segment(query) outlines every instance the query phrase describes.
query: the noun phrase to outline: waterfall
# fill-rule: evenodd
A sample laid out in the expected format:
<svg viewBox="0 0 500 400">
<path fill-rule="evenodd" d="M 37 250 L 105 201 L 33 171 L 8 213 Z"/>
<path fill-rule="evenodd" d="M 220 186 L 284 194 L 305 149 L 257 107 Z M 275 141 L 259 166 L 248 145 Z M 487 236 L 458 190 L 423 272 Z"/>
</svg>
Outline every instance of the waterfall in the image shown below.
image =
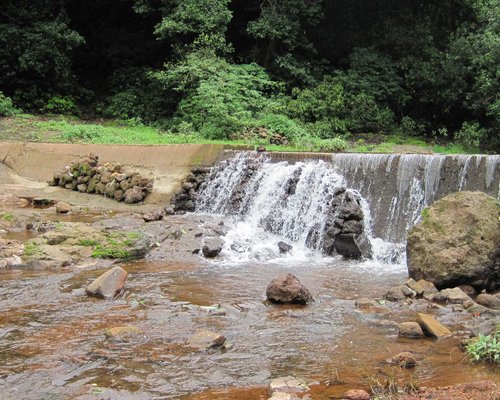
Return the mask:
<svg viewBox="0 0 500 400">
<path fill-rule="evenodd" d="M 329 228 L 325 224 L 330 205 L 339 191 L 346 191 L 357 198 L 364 211 L 365 234 L 369 235 L 374 248 L 374 255 L 379 261 L 400 263 L 404 261 L 404 246 L 407 232 L 419 219 L 423 209 L 447 194 L 462 190 L 483 191 L 495 197 L 500 198 L 500 156 L 473 155 L 365 154 L 327 154 L 265 153 L 226 151 L 200 190 L 196 209 L 200 212 L 230 216 L 236 224 L 226 237 L 226 250 L 236 258 L 271 259 L 277 250 L 277 242 L 284 241 L 294 246 L 294 257 L 310 257 L 312 252 L 323 249 L 325 239 L 322 233 Z"/>
</svg>

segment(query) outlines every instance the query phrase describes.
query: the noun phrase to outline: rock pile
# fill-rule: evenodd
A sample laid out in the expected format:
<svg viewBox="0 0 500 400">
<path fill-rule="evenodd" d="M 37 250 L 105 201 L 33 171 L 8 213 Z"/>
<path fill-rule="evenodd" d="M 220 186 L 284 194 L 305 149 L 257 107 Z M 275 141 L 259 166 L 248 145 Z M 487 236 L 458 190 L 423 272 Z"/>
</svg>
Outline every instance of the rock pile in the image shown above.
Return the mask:
<svg viewBox="0 0 500 400">
<path fill-rule="evenodd" d="M 49 185 L 54 186 L 59 186 L 68 189 L 85 193 L 92 193 L 101 194 L 107 197 L 130 204 L 142 202 L 151 192 L 153 187 L 153 180 L 143 177 L 139 173 L 125 171 L 120 163 L 107 163 L 103 165 L 99 165 L 98 156 L 90 154 L 81 159 L 76 160 L 59 172 L 54 174 L 53 180 L 49 181 Z"/>
<path fill-rule="evenodd" d="M 198 197 L 198 192 L 207 175 L 211 171 L 211 167 L 195 167 L 182 184 L 181 191 L 176 194 L 171 200 L 171 204 L 175 213 L 191 212 L 195 210 L 195 204 Z"/>
</svg>

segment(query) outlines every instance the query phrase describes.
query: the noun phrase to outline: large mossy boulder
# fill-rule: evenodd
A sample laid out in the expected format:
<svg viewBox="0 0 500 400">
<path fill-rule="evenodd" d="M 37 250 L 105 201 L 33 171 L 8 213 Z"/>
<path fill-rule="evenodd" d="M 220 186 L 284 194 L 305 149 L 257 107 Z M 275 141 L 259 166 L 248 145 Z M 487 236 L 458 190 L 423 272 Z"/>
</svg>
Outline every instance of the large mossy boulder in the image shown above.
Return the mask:
<svg viewBox="0 0 500 400">
<path fill-rule="evenodd" d="M 417 280 L 424 279 L 432 282 L 439 288 L 455 287 L 462 284 L 468 284 L 473 286 L 477 289 L 487 289 L 492 290 L 500 287 L 500 203 L 492 197 L 480 192 L 459 192 L 447 196 L 437 201 L 423 212 L 422 221 L 409 232 L 407 244 L 407 257 L 409 276 Z"/>
</svg>

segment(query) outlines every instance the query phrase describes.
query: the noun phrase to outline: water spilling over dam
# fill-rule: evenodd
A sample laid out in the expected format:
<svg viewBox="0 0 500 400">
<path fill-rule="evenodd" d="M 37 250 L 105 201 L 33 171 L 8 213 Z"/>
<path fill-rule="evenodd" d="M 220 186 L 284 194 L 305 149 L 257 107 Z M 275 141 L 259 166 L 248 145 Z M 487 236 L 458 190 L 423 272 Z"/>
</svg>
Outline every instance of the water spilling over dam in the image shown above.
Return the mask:
<svg viewBox="0 0 500 400">
<path fill-rule="evenodd" d="M 200 195 L 198 210 L 205 212 L 229 215 L 239 218 L 238 233 L 233 232 L 238 238 L 229 235 L 229 250 L 245 253 L 251 244 L 259 247 L 281 239 L 290 241 L 300 248 L 321 249 L 325 240 L 325 222 L 334 192 L 344 187 L 357 198 L 364 211 L 364 231 L 376 242 L 375 255 L 380 261 L 402 261 L 406 233 L 419 219 L 423 209 L 438 199 L 450 193 L 464 190 L 485 192 L 496 198 L 500 198 L 500 156 L 474 155 L 368 154 L 317 154 L 279 153 L 259 154 L 251 152 L 225 151 L 213 171 Z"/>
</svg>

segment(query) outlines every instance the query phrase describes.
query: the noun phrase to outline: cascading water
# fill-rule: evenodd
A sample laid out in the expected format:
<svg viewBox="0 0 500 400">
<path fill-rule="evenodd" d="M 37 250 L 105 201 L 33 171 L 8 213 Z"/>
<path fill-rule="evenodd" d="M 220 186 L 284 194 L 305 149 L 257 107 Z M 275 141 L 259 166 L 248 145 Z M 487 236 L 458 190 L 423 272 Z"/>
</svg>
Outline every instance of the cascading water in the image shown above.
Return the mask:
<svg viewBox="0 0 500 400">
<path fill-rule="evenodd" d="M 375 260 L 403 265 L 406 233 L 419 219 L 423 209 L 439 198 L 449 193 L 461 190 L 480 190 L 500 199 L 500 156 L 468 156 L 377 154 L 372 155 L 358 154 L 304 155 L 280 153 L 258 154 L 250 152 L 227 152 L 220 163 L 216 165 L 200 193 L 197 205 L 198 211 L 229 216 L 234 220 L 234 225 L 225 238 L 225 253 L 231 261 L 262 260 L 270 261 L 279 257 L 281 263 L 286 256 L 278 254 L 278 242 L 284 241 L 293 245 L 293 252 L 288 257 L 294 260 L 307 262 L 313 257 L 319 257 L 323 245 L 326 216 L 335 191 L 345 187 L 359 199 L 364 211 L 365 232 L 371 239 Z"/>
</svg>

